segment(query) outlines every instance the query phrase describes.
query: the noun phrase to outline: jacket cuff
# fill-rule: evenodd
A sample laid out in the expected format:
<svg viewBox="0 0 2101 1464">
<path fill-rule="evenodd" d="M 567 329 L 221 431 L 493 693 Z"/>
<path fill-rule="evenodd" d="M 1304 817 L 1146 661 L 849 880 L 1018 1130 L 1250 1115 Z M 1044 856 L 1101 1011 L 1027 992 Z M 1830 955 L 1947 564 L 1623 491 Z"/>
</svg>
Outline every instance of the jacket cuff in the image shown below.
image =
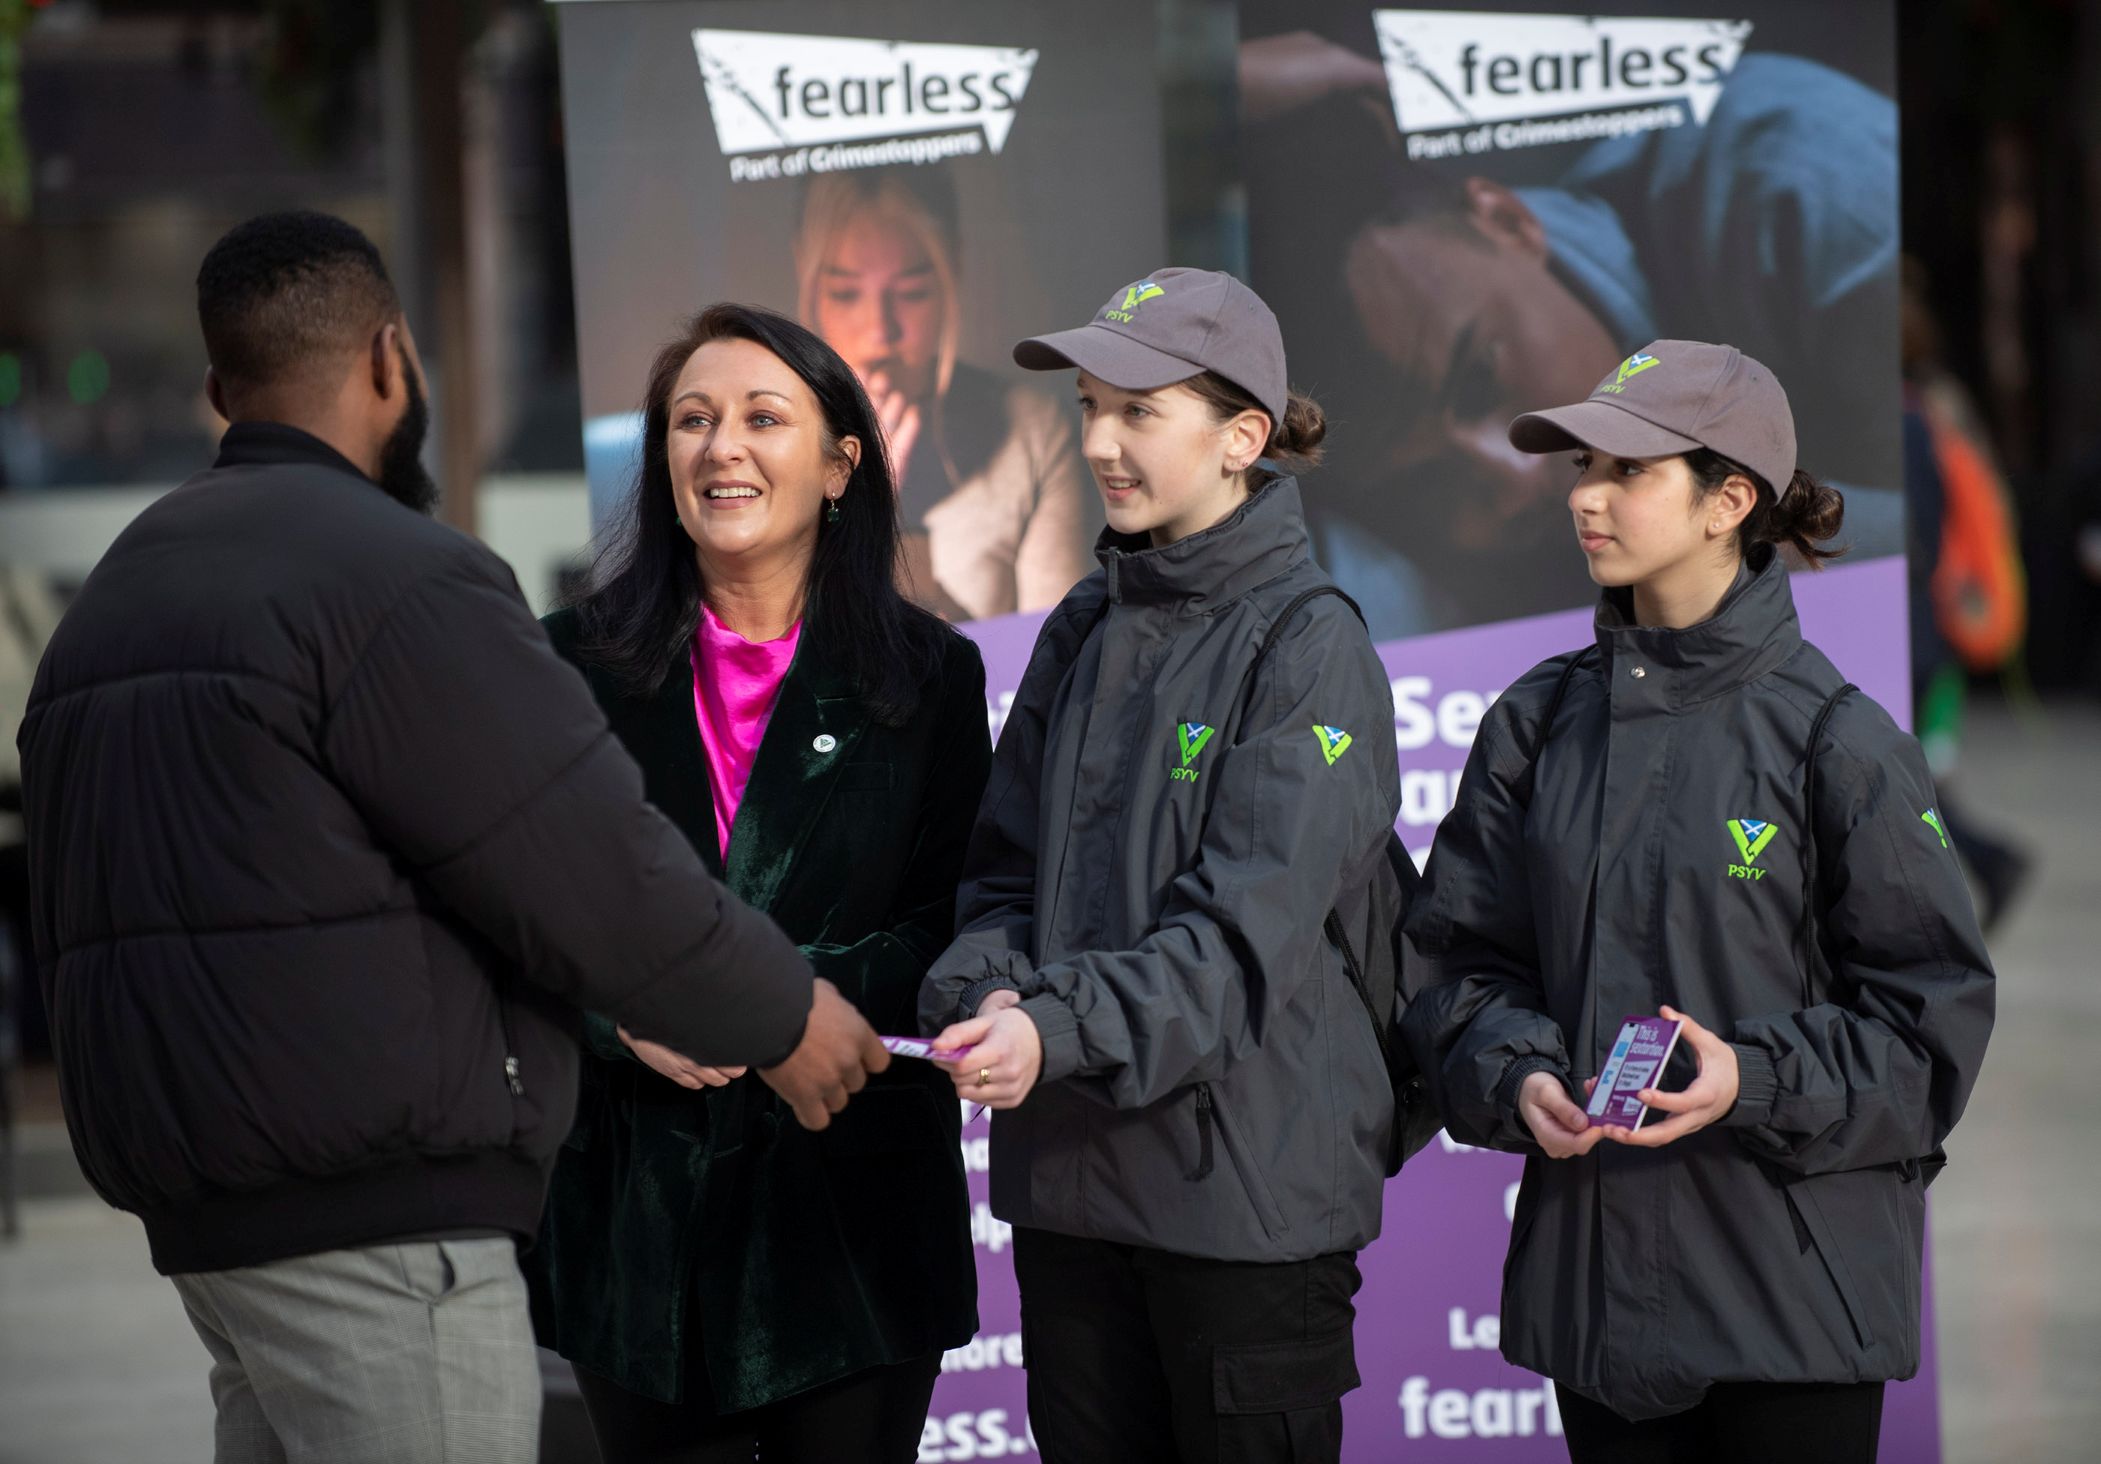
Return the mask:
<svg viewBox="0 0 2101 1464">
<path fill-rule="evenodd" d="M 1547 1072 L 1557 1077 L 1581 1108 L 1582 1102 L 1561 1065 L 1550 1058 L 1534 1055 L 1516 1059 L 1511 1063 L 1497 1089 L 1495 1097 L 1498 1111 L 1517 1132 L 1530 1137 L 1530 1130 L 1519 1115 L 1518 1098 L 1525 1081 L 1534 1073 Z"/>
<path fill-rule="evenodd" d="M 639 1061 L 618 1037 L 617 1024 L 612 1018 L 594 1012 L 586 1012 L 583 1016 L 581 1036 L 584 1048 L 594 1056 L 606 1061 Z"/>
<path fill-rule="evenodd" d="M 977 979 L 965 986 L 959 996 L 957 1007 L 957 1020 L 968 1020 L 977 1016 L 982 1003 L 993 991 L 1005 989 L 1021 993 L 1022 989 L 1016 981 L 1003 972 L 996 972 Z"/>
<path fill-rule="evenodd" d="M 1717 1122 L 1722 1126 L 1736 1128 L 1761 1126 L 1770 1122 L 1778 1088 L 1777 1074 L 1770 1054 L 1761 1047 L 1738 1043 L 1730 1043 L 1737 1059 L 1739 1092 L 1734 1107 Z"/>
<path fill-rule="evenodd" d="M 1077 1071 L 1080 1065 L 1081 1052 L 1076 1019 L 1070 1007 L 1057 996 L 1045 993 L 1023 999 L 1018 1009 L 1027 1015 L 1036 1026 L 1042 1046 L 1042 1064 L 1038 1082 L 1043 1083 L 1059 1080 Z"/>
<path fill-rule="evenodd" d="M 801 1045 L 807 1029 L 810 1014 L 806 1011 L 797 1021 L 794 1037 L 770 1060 L 753 1063 L 749 1065 L 753 1070 L 769 1070 L 787 1061 Z"/>
</svg>

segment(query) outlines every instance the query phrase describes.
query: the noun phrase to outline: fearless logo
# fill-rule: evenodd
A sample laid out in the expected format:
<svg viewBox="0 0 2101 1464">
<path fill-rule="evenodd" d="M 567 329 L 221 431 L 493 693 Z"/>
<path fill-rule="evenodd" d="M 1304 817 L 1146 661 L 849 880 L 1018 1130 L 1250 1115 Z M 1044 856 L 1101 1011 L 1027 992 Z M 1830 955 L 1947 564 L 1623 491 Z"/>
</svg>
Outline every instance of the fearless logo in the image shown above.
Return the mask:
<svg viewBox="0 0 2101 1464">
<path fill-rule="evenodd" d="M 820 36 L 701 28 L 691 34 L 720 151 L 729 159 L 732 181 L 754 181 L 893 164 L 924 164 L 956 156 L 1003 150 L 1039 55 L 1035 49 Z"/>
<path fill-rule="evenodd" d="M 1384 9 L 1373 16 L 1395 115 L 1411 158 L 1437 158 L 1622 136 L 1707 121 L 1753 27 L 1750 21 Z"/>
</svg>

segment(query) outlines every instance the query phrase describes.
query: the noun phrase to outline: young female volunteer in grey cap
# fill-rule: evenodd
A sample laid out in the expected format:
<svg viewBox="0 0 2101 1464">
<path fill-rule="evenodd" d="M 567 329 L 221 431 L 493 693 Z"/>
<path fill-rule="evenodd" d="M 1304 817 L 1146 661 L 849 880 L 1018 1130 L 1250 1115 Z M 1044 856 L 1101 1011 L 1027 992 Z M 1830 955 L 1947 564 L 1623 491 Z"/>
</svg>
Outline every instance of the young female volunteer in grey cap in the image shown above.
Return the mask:
<svg viewBox="0 0 2101 1464">
<path fill-rule="evenodd" d="M 927 976 L 920 1017 L 955 1060 L 958 1093 L 992 1106 L 992 1209 L 1014 1226 L 1032 1425 L 1045 1460 L 1336 1460 L 1343 1393 L 1354 1386 L 1355 1252 L 1376 1235 L 1394 1103 L 1376 1035 L 1322 922 L 1346 884 L 1380 858 L 1399 806 L 1389 682 L 1361 622 L 1310 558 L 1297 483 L 1260 465 L 1311 461 L 1324 430 L 1317 406 L 1289 391 L 1278 323 L 1254 293 L 1226 274 L 1171 268 L 1118 289 L 1088 325 L 1020 343 L 1015 359 L 1032 369 L 1076 368 L 1083 451 L 1106 506 L 1102 564 L 1047 619 L 1001 737 L 958 900 L 959 938 Z"/>
<path fill-rule="evenodd" d="M 1594 647 L 1542 663 L 1499 699 L 1483 723 L 1406 929 L 1411 1002 L 1403 1027 L 1455 1137 L 1526 1154 L 1500 1311 L 1505 1357 L 1554 1378 L 1573 1460 L 1861 1462 L 1875 1458 L 1884 1382 L 1918 1368 L 1923 1195 L 1976 1076 L 1993 1020 L 1993 976 L 1918 744 L 1800 637 L 1782 544 L 1816 566 L 1843 513 L 1838 495 L 1797 471 L 1787 398 L 1766 368 L 1726 346 L 1661 340 L 1628 358 L 1582 403 L 1517 418 L 1508 436 L 1521 451 L 1575 453 L 1572 527 L 1602 594 Z M 1649 1119 L 1635 1130 L 1588 1123 L 1583 1099 L 1627 1014 L 1681 1018 L 1698 1075 L 1679 1092 L 1643 1092 Z"/>
</svg>

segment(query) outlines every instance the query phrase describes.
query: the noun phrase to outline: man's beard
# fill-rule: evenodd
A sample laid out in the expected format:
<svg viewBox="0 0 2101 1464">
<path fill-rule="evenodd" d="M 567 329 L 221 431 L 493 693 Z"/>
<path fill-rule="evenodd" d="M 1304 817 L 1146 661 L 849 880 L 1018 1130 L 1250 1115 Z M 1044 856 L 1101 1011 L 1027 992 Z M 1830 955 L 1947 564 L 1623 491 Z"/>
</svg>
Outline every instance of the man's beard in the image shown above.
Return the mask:
<svg viewBox="0 0 2101 1464">
<path fill-rule="evenodd" d="M 426 516 L 434 512 L 439 500 L 439 487 L 422 465 L 420 456 L 429 427 L 429 408 L 403 348 L 400 355 L 408 394 L 407 408 L 382 448 L 378 484 L 390 497 Z"/>
</svg>

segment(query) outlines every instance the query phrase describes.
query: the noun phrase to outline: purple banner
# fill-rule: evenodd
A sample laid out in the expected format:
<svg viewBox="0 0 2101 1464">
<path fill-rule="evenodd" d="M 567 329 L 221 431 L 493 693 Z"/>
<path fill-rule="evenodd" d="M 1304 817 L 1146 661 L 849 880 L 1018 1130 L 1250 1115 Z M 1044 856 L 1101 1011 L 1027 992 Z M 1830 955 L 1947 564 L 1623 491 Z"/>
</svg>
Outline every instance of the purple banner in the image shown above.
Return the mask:
<svg viewBox="0 0 2101 1464">
<path fill-rule="evenodd" d="M 1498 1351 L 1501 1271 L 1522 1163 L 1513 1156 L 1468 1148 L 1441 1136 L 1388 1185 L 1383 1237 L 1363 1254 L 1356 1341 L 1363 1386 L 1345 1398 L 1346 1462 L 1472 1460 L 1511 1464 L 1566 1458 L 1551 1385 L 1502 1361 Z M 1447 632 L 1380 646 L 1394 687 L 1396 744 L 1404 779 L 1403 837 L 1421 856 L 1452 799 L 1474 731 L 1495 695 L 1539 661 L 1590 640 L 1589 610 Z M 919 1456 L 921 1463 L 1035 1456 L 1027 1422 L 1018 1301 L 1011 1265 L 1009 1227 L 992 1216 L 988 1200 L 989 1120 L 981 1118 L 963 1130 L 980 1282 L 980 1335 L 968 1346 L 948 1353 Z M 1903 560 L 1884 558 L 1793 579 L 1804 630 L 1850 680 L 1901 717 L 1909 703 Z M 1928 1293 L 1921 1375 L 1887 1393 L 1882 1457 L 1912 1464 L 1939 1464 L 1931 1295 Z M 990 718 L 997 733 L 1027 661 L 1041 616 L 1014 616 L 966 626 L 986 657 Z"/>
</svg>

